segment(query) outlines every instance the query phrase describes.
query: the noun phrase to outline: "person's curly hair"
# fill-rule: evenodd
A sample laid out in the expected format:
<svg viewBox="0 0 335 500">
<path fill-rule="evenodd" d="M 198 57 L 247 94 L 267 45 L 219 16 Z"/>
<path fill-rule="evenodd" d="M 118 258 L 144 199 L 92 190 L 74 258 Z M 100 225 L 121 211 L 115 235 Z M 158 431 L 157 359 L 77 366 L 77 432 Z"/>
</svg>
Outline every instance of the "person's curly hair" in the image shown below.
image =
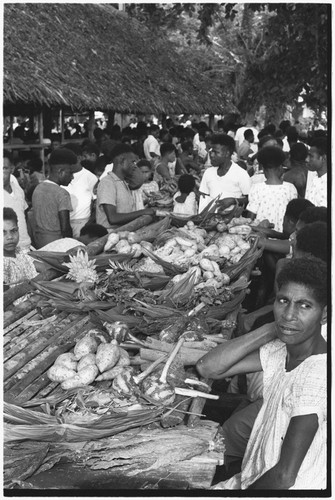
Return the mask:
<svg viewBox="0 0 335 500">
<path fill-rule="evenodd" d="M 320 259 L 313 257 L 305 257 L 299 258 L 289 259 L 283 268 L 279 273 L 277 278 L 278 290 L 280 291 L 281 287 L 290 283 L 294 283 L 302 285 L 310 289 L 315 299 L 322 307 L 326 305 L 327 301 L 327 278 L 328 276 L 326 263 Z"/>
</svg>

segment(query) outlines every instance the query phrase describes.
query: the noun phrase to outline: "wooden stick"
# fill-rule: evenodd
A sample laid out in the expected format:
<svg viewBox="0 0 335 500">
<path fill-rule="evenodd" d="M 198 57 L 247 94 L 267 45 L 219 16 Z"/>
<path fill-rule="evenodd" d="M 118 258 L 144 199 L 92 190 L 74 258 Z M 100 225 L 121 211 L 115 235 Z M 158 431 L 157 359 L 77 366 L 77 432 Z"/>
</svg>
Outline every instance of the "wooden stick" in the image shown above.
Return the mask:
<svg viewBox="0 0 335 500">
<path fill-rule="evenodd" d="M 150 365 L 149 366 L 146 370 L 139 375 L 134 377 L 135 382 L 138 384 L 146 378 L 149 374 L 153 372 L 157 366 L 163 362 L 166 358 L 166 354 L 165 354 L 161 356 Z"/>
<path fill-rule="evenodd" d="M 166 384 L 167 380 L 167 374 L 170 367 L 173 361 L 177 355 L 185 340 L 184 338 L 180 338 L 175 346 L 168 359 L 165 365 L 160 378 L 160 382 L 164 384 Z"/>
<path fill-rule="evenodd" d="M 206 399 L 218 400 L 219 396 L 217 395 L 209 394 L 196 390 L 192 389 L 180 388 L 175 387 L 175 393 L 179 395 L 185 396 L 196 397 L 200 397 Z"/>
</svg>

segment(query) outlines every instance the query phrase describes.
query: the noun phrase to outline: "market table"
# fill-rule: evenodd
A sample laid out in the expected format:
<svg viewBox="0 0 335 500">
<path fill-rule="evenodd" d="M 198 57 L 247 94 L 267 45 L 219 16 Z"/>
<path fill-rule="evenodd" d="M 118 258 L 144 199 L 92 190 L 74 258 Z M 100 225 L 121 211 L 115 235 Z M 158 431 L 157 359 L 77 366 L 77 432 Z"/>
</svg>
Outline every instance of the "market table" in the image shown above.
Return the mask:
<svg viewBox="0 0 335 500">
<path fill-rule="evenodd" d="M 208 489 L 213 479 L 217 465 L 223 465 L 223 445 L 219 440 L 215 447 L 213 444 L 218 430 L 218 423 L 197 419 L 190 427 L 183 425 L 170 429 L 161 429 L 157 423 L 151 425 L 146 438 L 150 440 L 154 434 L 159 440 L 173 435 L 176 443 L 183 449 L 183 445 L 191 435 L 195 440 L 201 436 L 205 444 L 200 447 L 197 454 L 194 448 L 191 452 L 192 458 L 179 461 L 177 457 L 173 464 L 169 463 L 146 472 L 148 464 L 145 460 L 136 464 L 136 476 L 128 476 L 127 472 L 120 472 L 121 469 L 93 470 L 83 463 L 78 463 L 78 456 L 82 456 L 80 451 L 88 443 L 49 443 L 50 447 L 45 458 L 45 462 L 62 446 L 75 453 L 75 459 L 66 459 L 65 463 L 56 463 L 51 469 L 30 477 L 23 483 L 25 487 L 37 489 L 78 489 L 103 488 L 126 489 L 153 488 L 176 489 L 197 488 Z M 5 328 L 3 337 L 4 351 L 4 400 L 9 403 L 20 405 L 37 398 L 44 398 L 60 393 L 59 384 L 50 381 L 45 373 L 58 355 L 72 349 L 76 341 L 84 336 L 92 326 L 88 315 L 73 313 L 61 313 L 46 320 L 40 320 L 37 310 L 35 309 L 22 318 Z M 137 432 L 146 433 L 143 429 L 134 429 L 107 439 L 110 444 Z M 16 451 L 17 443 L 7 443 L 5 448 Z M 29 445 L 33 446 L 34 441 L 25 441 L 26 452 L 29 456 Z M 93 447 L 101 440 L 90 443 Z M 6 468 L 6 454 L 4 464 Z"/>
</svg>

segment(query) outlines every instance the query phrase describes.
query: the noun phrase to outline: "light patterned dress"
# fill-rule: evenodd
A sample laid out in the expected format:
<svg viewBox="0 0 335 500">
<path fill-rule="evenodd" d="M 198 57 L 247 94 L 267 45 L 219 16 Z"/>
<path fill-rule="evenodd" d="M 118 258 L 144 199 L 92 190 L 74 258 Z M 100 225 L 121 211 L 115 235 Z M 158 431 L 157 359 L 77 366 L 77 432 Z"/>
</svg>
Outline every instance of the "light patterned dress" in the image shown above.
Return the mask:
<svg viewBox="0 0 335 500">
<path fill-rule="evenodd" d="M 264 376 L 263 405 L 255 421 L 242 464 L 242 473 L 235 476 L 228 480 L 213 487 L 213 489 L 246 489 L 267 471 L 276 465 L 279 460 L 282 446 L 291 418 L 303 415 L 314 414 L 318 416 L 319 427 L 298 472 L 295 483 L 290 489 L 303 489 L 320 490 L 326 488 L 327 470 L 327 371 L 326 354 L 313 355 L 304 360 L 299 366 L 289 372 L 285 371 L 285 365 L 287 353 L 286 344 L 277 339 L 260 348 L 260 355 Z"/>
<path fill-rule="evenodd" d="M 291 200 L 298 197 L 297 191 L 294 185 L 284 181 L 282 184 L 276 185 L 269 185 L 264 182 L 260 182 L 252 185 L 249 194 L 249 201 L 247 206 L 247 210 L 253 212 L 258 220 L 262 220 L 267 219 L 274 224 L 274 230 L 277 231 L 282 232 L 283 226 L 283 221 L 287 205 Z"/>
<path fill-rule="evenodd" d="M 16 257 L 3 257 L 3 283 L 10 286 L 8 287 L 13 287 L 24 281 L 29 280 L 33 278 L 38 274 L 35 267 L 33 258 L 28 255 L 26 251 L 17 248 L 16 253 Z M 19 303 L 24 301 L 28 296 L 26 295 L 14 301 L 14 305 L 18 305 Z"/>
</svg>

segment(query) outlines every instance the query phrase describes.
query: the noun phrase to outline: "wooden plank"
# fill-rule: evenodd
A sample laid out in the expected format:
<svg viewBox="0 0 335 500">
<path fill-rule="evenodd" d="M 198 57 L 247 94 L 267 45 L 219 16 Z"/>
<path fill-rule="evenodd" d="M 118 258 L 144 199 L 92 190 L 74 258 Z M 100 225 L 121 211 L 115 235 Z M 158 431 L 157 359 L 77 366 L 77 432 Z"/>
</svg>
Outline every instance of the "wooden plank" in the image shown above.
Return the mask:
<svg viewBox="0 0 335 500">
<path fill-rule="evenodd" d="M 31 371 L 29 364 L 23 370 L 28 373 L 12 386 L 6 393 L 6 400 L 13 399 L 21 403 L 27 401 L 36 396 L 42 389 L 46 389 L 48 385 L 52 384 L 48 377 L 46 372 L 60 354 L 70 351 L 78 340 L 84 336 L 91 326 L 85 325 L 80 327 L 82 329 L 79 335 L 71 341 L 57 347 L 57 345 L 51 347 L 37 356 L 31 365 L 33 367 Z M 54 385 L 45 391 L 47 394 L 60 387 L 58 383 L 55 383 Z M 58 344 L 61 344 L 62 339 L 60 337 Z"/>
<path fill-rule="evenodd" d="M 25 354 L 20 353 L 7 362 L 5 362 L 4 378 L 5 382 L 5 390 L 9 389 L 13 385 L 22 378 L 23 374 L 31 370 L 28 367 L 30 361 L 35 360 L 40 353 L 44 357 L 49 350 L 53 351 L 58 345 L 62 345 L 76 341 L 75 337 L 88 320 L 88 316 L 86 316 L 82 319 L 73 321 L 70 325 L 66 325 L 66 329 L 62 331 L 57 331 L 51 338 L 41 339 L 37 346 L 35 343 L 32 349 L 28 349 Z"/>
<path fill-rule="evenodd" d="M 70 316 L 66 313 L 62 313 L 57 317 L 56 321 L 50 321 L 49 323 L 45 323 L 38 327 L 38 325 L 22 325 L 23 329 L 26 326 L 26 330 L 19 335 L 12 338 L 10 343 L 6 345 L 3 354 L 5 362 L 21 351 L 25 351 L 28 345 L 32 350 L 35 342 L 36 348 L 42 337 L 45 341 L 50 336 L 49 333 L 55 334 L 55 329 L 59 331 L 59 328 L 64 327 L 76 319 L 75 313 Z"/>
<path fill-rule="evenodd" d="M 25 315 L 24 317 L 17 320 L 11 324 L 7 326 L 4 330 L 3 334 L 6 335 L 12 330 L 14 329 L 22 323 L 23 321 L 31 319 L 33 317 L 37 316 L 37 312 L 36 308 Z"/>
</svg>

